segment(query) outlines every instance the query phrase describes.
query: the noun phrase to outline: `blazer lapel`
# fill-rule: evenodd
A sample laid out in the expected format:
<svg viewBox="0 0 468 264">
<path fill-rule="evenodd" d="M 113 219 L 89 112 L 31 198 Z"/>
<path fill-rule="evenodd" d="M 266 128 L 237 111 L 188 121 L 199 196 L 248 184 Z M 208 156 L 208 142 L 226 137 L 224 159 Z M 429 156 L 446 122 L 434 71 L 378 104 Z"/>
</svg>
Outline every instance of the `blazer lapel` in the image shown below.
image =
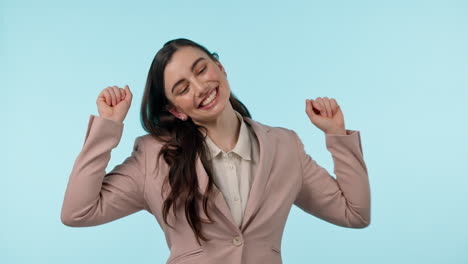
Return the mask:
<svg viewBox="0 0 468 264">
<path fill-rule="evenodd" d="M 249 194 L 241 226 L 241 230 L 243 233 L 255 216 L 261 204 L 264 197 L 268 191 L 266 190 L 266 186 L 269 179 L 273 161 L 276 150 L 276 139 L 269 136 L 270 127 L 261 124 L 249 118 L 243 118 L 249 124 L 250 124 L 259 142 L 259 160 L 256 168 L 256 172 L 254 172 L 252 185 Z"/>
<path fill-rule="evenodd" d="M 276 143 L 274 138 L 270 138 L 268 134 L 270 128 L 259 123 L 245 116 L 244 119 L 252 128 L 259 143 L 259 160 L 256 168 L 256 172 L 252 175 L 253 180 L 246 206 L 241 226 L 242 233 L 252 220 L 258 210 L 259 207 L 266 192 L 265 188 L 269 178 L 275 151 L 276 151 Z M 214 197 L 214 204 L 219 210 L 229 221 L 235 229 L 240 229 L 233 220 L 231 212 L 220 190 L 213 184 L 213 188 L 217 194 Z M 201 192 L 204 193 L 208 183 L 208 176 L 199 156 L 196 161 L 196 167 L 199 186 Z"/>
</svg>

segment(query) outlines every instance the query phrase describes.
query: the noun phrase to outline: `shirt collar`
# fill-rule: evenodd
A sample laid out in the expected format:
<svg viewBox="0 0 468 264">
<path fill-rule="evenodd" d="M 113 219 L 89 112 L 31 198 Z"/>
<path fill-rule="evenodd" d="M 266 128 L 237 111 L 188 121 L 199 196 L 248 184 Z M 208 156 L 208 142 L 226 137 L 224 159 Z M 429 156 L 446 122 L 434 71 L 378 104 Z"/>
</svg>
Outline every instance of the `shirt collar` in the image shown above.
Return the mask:
<svg viewBox="0 0 468 264">
<path fill-rule="evenodd" d="M 248 128 L 244 121 L 242 116 L 238 112 L 234 110 L 235 113 L 238 119 L 241 123 L 239 135 L 237 142 L 235 146 L 231 151 L 231 152 L 235 153 L 245 160 L 251 160 L 251 145 Z M 215 145 L 213 141 L 206 135 L 206 143 L 210 152 L 207 159 L 211 160 L 223 152 L 219 147 Z"/>
</svg>

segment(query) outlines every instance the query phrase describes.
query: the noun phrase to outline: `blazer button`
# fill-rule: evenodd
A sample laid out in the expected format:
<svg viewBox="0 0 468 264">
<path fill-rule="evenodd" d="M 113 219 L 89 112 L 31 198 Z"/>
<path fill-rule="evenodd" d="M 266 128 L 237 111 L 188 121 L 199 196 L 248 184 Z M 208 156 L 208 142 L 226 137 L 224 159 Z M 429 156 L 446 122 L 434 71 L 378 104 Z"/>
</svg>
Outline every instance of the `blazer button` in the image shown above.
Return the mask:
<svg viewBox="0 0 468 264">
<path fill-rule="evenodd" d="M 237 236 L 238 237 L 234 237 L 232 241 L 235 246 L 238 246 L 242 245 L 242 241 L 241 237 Z"/>
</svg>

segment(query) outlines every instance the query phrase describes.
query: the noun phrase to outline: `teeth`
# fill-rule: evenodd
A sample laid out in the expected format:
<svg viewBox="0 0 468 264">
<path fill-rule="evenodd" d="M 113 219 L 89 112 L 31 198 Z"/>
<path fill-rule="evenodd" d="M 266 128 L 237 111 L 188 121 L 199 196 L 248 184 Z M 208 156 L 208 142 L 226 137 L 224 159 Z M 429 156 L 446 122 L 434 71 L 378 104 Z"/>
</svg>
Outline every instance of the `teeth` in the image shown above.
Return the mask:
<svg viewBox="0 0 468 264">
<path fill-rule="evenodd" d="M 216 96 L 217 94 L 216 90 L 218 89 L 214 89 L 214 90 L 208 98 L 204 100 L 201 104 L 202 107 L 207 105 L 211 103 Z"/>
</svg>

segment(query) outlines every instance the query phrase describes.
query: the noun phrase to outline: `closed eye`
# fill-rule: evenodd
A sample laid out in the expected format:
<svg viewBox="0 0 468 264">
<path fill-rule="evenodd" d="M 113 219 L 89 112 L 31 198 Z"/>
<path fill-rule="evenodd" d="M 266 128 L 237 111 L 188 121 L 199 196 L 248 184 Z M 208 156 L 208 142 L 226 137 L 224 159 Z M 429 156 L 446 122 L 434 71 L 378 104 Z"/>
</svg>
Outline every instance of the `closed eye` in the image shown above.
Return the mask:
<svg viewBox="0 0 468 264">
<path fill-rule="evenodd" d="M 206 67 L 206 65 L 199 73 L 199 74 L 205 71 Z"/>
<path fill-rule="evenodd" d="M 186 87 L 181 91 L 177 94 L 179 95 L 182 95 L 183 94 L 187 91 L 189 86 Z"/>
</svg>

